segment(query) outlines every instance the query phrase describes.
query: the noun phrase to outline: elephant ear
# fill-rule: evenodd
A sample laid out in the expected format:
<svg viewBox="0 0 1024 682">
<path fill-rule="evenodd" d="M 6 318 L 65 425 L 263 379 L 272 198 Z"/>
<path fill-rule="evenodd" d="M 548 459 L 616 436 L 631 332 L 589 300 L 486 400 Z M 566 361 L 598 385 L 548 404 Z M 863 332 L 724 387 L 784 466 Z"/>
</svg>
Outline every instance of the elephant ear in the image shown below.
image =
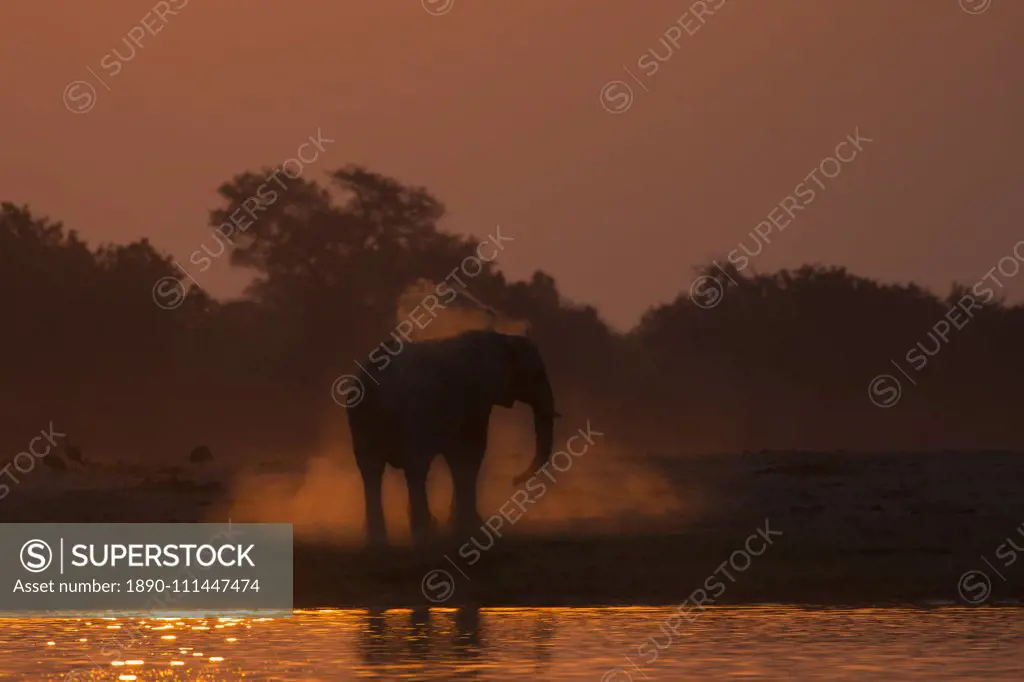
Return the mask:
<svg viewBox="0 0 1024 682">
<path fill-rule="evenodd" d="M 520 352 L 515 342 L 515 338 L 498 332 L 488 332 L 478 335 L 474 335 L 470 346 L 465 349 L 467 356 L 464 361 L 464 370 L 469 373 L 469 384 L 474 387 L 476 395 L 472 399 L 491 405 L 506 407 L 512 407 L 516 400 L 515 382 Z"/>
<path fill-rule="evenodd" d="M 494 396 L 493 404 L 509 408 L 520 398 L 516 389 L 517 385 L 521 383 L 521 374 L 529 369 L 524 365 L 529 356 L 531 344 L 526 338 L 518 335 L 511 335 L 496 333 L 494 342 L 496 346 L 495 353 L 497 369 L 494 383 L 492 387 Z"/>
</svg>

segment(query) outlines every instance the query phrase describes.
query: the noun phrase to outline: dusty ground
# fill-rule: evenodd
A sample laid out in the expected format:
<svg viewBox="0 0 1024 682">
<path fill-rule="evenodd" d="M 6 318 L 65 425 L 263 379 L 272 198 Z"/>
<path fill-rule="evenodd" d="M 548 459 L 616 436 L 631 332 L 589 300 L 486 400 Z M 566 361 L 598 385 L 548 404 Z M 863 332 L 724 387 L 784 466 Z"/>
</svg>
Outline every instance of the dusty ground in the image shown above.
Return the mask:
<svg viewBox="0 0 1024 682">
<path fill-rule="evenodd" d="M 700 587 L 713 592 L 717 603 L 766 603 L 862 604 L 964 602 L 957 585 L 965 571 L 982 570 L 991 582 L 983 603 L 1002 603 L 1024 598 L 1024 562 L 1006 540 L 1024 548 L 1024 495 L 1024 453 L 954 453 L 865 455 L 834 453 L 746 453 L 667 458 L 643 464 L 669 487 L 680 502 L 679 510 L 658 515 L 620 513 L 613 519 L 522 517 L 471 564 L 474 553 L 447 539 L 419 552 L 406 547 L 371 552 L 351 543 L 327 541 L 297 531 L 295 554 L 295 606 L 413 606 L 433 603 L 490 605 L 679 604 Z M 254 520 L 232 498 L 234 487 L 228 472 L 209 470 L 144 475 L 69 471 L 61 473 L 39 468 L 0 500 L 0 521 L 133 521 Z M 767 527 L 773 542 L 757 557 L 744 555 L 746 539 Z M 591 500 L 639 493 L 613 483 L 588 491 Z M 982 597 L 981 577 L 976 574 L 966 586 L 968 599 Z M 473 535 L 484 548 L 491 543 L 483 530 Z M 550 492 L 550 504 L 557 505 L 558 486 Z M 750 542 L 754 552 L 765 546 L 759 538 Z M 493 511 L 480 504 L 485 518 Z"/>
</svg>

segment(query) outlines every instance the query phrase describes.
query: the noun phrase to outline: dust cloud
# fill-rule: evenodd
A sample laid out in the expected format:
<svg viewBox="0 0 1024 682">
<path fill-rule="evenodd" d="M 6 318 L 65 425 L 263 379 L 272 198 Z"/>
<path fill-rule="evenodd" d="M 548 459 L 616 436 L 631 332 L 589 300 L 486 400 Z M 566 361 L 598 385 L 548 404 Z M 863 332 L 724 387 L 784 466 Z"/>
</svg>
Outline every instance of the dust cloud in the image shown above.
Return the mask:
<svg viewBox="0 0 1024 682">
<path fill-rule="evenodd" d="M 531 409 L 519 405 L 512 409 L 494 408 L 491 419 L 489 442 L 478 488 L 478 510 L 484 522 L 493 515 L 506 515 L 502 531 L 512 535 L 557 532 L 619 532 L 643 526 L 669 524 L 675 526 L 694 510 L 697 500 L 687 500 L 685 507 L 677 498 L 669 482 L 642 457 L 614 439 L 615 435 L 598 423 L 590 423 L 590 442 L 578 436 L 589 431 L 586 417 L 565 416 L 556 422 L 555 451 L 572 451 L 578 455 L 556 455 L 548 469 L 520 487 L 513 486 L 512 479 L 531 463 L 534 444 Z M 305 456 L 305 471 L 266 473 L 251 470 L 235 480 L 229 514 L 235 520 L 253 522 L 292 522 L 297 539 L 355 545 L 364 539 L 364 515 L 362 482 L 352 454 L 346 420 L 333 418 L 324 425 L 321 447 Z M 414 324 L 413 341 L 445 338 L 476 329 L 492 329 L 513 334 L 526 334 L 528 321 L 512 319 L 487 306 L 464 291 L 422 329 Z M 388 468 L 384 478 L 383 495 L 389 538 L 396 543 L 410 542 L 407 495 L 402 472 Z M 441 457 L 434 461 L 427 484 L 432 515 L 441 525 L 449 521 L 452 487 L 446 465 Z M 400 296 L 397 308 L 399 324 L 428 296 L 436 292 L 435 283 L 421 279 Z M 583 406 L 587 401 L 577 398 L 573 402 Z M 585 414 L 578 407 L 569 411 Z"/>
<path fill-rule="evenodd" d="M 511 318 L 482 302 L 467 290 L 455 283 L 448 285 L 440 285 L 430 280 L 421 278 L 408 287 L 399 297 L 396 313 L 396 323 L 399 329 L 411 328 L 408 337 L 413 341 L 433 340 L 453 337 L 465 332 L 475 330 L 492 330 L 508 334 L 525 335 L 529 328 L 528 321 Z M 437 299 L 443 308 L 431 304 Z M 455 298 L 451 299 L 451 289 L 456 292 Z"/>
<path fill-rule="evenodd" d="M 533 482 L 513 487 L 512 478 L 530 464 L 533 438 L 530 412 L 516 408 L 512 410 L 496 409 L 491 421 L 491 437 L 480 480 L 477 508 L 483 520 L 503 512 L 516 523 L 504 522 L 509 534 L 572 531 L 613 532 L 666 523 L 678 524 L 687 511 L 677 498 L 668 482 L 627 450 L 600 436 L 594 436 L 592 446 L 577 438 L 572 445 L 575 452 L 586 451 L 577 457 L 560 456 L 555 460 L 562 472 L 549 465 L 550 479 L 542 473 Z M 303 472 L 284 473 L 251 473 L 240 476 L 234 487 L 230 518 L 245 522 L 291 522 L 297 538 L 346 544 L 363 542 L 364 518 L 362 483 L 345 432 L 309 459 Z M 407 493 L 402 472 L 389 468 L 384 477 L 383 496 L 389 537 L 400 544 L 409 542 Z M 452 488 L 447 468 L 441 457 L 434 461 L 428 481 L 430 505 L 434 519 L 443 524 L 449 519 Z M 576 433 L 571 424 L 556 445 Z M 512 500 L 519 490 L 522 512 Z M 591 424 L 593 432 L 599 431 L 599 424 Z"/>
</svg>

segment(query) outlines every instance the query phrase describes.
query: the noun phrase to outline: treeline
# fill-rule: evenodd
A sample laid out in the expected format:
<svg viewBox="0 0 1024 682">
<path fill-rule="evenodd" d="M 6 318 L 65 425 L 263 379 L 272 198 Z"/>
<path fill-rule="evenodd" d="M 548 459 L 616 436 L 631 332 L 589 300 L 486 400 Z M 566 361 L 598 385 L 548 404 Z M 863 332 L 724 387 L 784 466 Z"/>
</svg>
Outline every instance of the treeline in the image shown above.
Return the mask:
<svg viewBox="0 0 1024 682">
<path fill-rule="evenodd" d="M 147 241 L 91 247 L 74 230 L 8 202 L 0 211 L 0 446 L 12 456 L 49 421 L 97 456 L 131 460 L 181 460 L 194 445 L 206 443 L 218 454 L 264 458 L 316 448 L 328 427 L 344 424 L 344 412 L 331 398 L 331 384 L 388 336 L 396 326 L 396 301 L 419 278 L 441 282 L 469 258 L 494 251 L 479 239 L 446 234 L 437 227 L 446 209 L 431 193 L 356 166 L 334 171 L 328 187 L 299 178 L 270 200 L 258 192 L 266 173 L 241 174 L 218 189 L 225 205 L 211 213 L 212 228 L 188 262 L 176 263 Z M 489 260 L 478 260 L 465 290 L 512 318 L 526 320 L 548 363 L 567 420 L 589 419 L 638 453 L 778 449 L 1006 449 L 1024 446 L 1017 427 L 1024 310 L 993 299 L 941 337 L 933 331 L 966 292 L 956 285 L 945 300 L 914 285 L 883 285 L 836 268 L 811 266 L 761 275 L 710 266 L 697 273 L 679 272 L 680 296 L 670 304 L 651 308 L 636 327 L 623 335 L 610 330 L 596 309 L 564 300 L 550 275 L 537 271 L 529 281 L 508 281 Z M 189 279 L 213 267 L 246 268 L 254 281 L 241 300 L 215 301 Z M 905 357 L 914 349 L 928 361 L 919 369 Z M 902 383 L 894 405 L 894 386 L 885 373 Z"/>
</svg>

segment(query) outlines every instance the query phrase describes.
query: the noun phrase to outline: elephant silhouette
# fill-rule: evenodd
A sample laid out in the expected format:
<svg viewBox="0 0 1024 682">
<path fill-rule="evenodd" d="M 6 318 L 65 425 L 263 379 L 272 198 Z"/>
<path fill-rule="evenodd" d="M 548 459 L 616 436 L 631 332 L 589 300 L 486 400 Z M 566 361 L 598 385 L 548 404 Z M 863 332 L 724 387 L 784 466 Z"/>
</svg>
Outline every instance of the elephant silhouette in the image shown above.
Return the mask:
<svg viewBox="0 0 1024 682">
<path fill-rule="evenodd" d="M 365 675 L 378 676 L 393 672 L 396 665 L 405 668 L 408 679 L 428 679 L 416 673 L 428 674 L 440 666 L 460 666 L 461 670 L 458 679 L 477 679 L 481 677 L 486 646 L 481 635 L 480 609 L 476 606 L 464 606 L 457 609 L 454 614 L 438 614 L 425 607 L 412 609 L 407 615 L 378 609 L 370 609 L 358 625 L 355 639 L 356 651 Z"/>
<path fill-rule="evenodd" d="M 487 444 L 490 413 L 494 406 L 511 407 L 518 401 L 532 406 L 537 449 L 529 467 L 512 481 L 516 486 L 527 480 L 550 459 L 553 444 L 554 398 L 545 364 L 536 345 L 526 337 L 476 329 L 450 338 L 404 344 L 382 367 L 360 401 L 346 407 L 355 458 L 363 481 L 367 538 L 370 545 L 386 545 L 387 539 L 381 493 L 383 475 L 387 465 L 403 470 L 409 494 L 410 524 L 414 542 L 420 544 L 434 536 L 434 523 L 429 510 L 426 483 L 431 464 L 438 455 L 443 456 L 453 477 L 453 524 L 458 532 L 479 528 L 481 518 L 477 511 L 477 482 Z"/>
</svg>

